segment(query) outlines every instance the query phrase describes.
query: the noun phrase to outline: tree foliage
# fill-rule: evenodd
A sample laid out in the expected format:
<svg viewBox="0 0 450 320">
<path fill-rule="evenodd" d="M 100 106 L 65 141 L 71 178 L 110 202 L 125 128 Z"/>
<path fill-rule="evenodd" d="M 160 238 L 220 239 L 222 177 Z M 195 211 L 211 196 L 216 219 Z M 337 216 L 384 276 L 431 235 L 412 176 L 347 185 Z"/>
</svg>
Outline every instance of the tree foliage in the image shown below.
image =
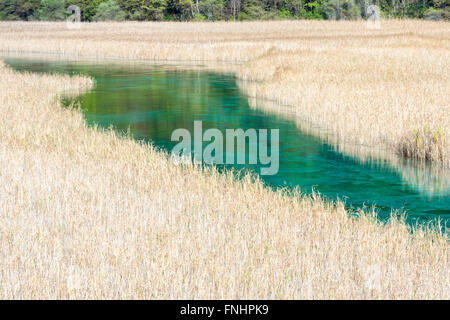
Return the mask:
<svg viewBox="0 0 450 320">
<path fill-rule="evenodd" d="M 95 21 L 121 21 L 125 20 L 126 14 L 115 0 L 108 0 L 108 1 L 100 3 L 100 4 L 97 8 L 96 13 L 93 19 Z"/>
<path fill-rule="evenodd" d="M 37 12 L 40 6 L 40 0 L 0 0 L 0 20 L 32 20 L 36 18 Z"/>
<path fill-rule="evenodd" d="M 65 19 L 66 17 L 66 12 L 65 1 L 63 0 L 42 0 L 40 4 L 40 6 L 38 10 L 38 16 L 40 20 L 47 21 L 61 21 Z"/>
<path fill-rule="evenodd" d="M 60 20 L 66 18 L 65 8 L 71 5 L 76 5 L 80 7 L 83 21 L 104 20 L 131 20 L 152 21 L 163 20 L 184 21 L 247 20 L 289 19 L 328 19 L 333 20 L 366 18 L 366 9 L 368 5 L 375 4 L 379 7 L 383 17 L 393 17 L 400 18 L 405 17 L 431 19 L 429 20 L 449 19 L 449 0 L 0 0 L 0 20 Z"/>
</svg>

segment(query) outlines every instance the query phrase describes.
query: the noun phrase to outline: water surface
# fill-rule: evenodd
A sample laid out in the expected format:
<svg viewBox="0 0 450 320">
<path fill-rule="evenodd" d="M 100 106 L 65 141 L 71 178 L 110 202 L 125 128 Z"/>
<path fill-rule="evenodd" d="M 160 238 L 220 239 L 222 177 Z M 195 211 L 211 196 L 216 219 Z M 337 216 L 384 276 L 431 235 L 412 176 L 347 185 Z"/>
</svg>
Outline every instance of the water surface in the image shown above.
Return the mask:
<svg viewBox="0 0 450 320">
<path fill-rule="evenodd" d="M 95 79 L 97 85 L 89 92 L 76 98 L 80 104 L 88 123 L 108 127 L 112 125 L 118 131 L 130 131 L 135 139 L 150 141 L 155 145 L 170 151 L 177 142 L 171 142 L 171 134 L 175 129 L 185 128 L 193 133 L 193 121 L 203 120 L 203 130 L 216 127 L 225 134 L 225 129 L 279 129 L 280 139 L 280 162 L 278 175 L 261 177 L 268 185 L 276 187 L 300 187 L 303 192 L 310 194 L 313 188 L 328 198 L 344 200 L 348 208 L 357 208 L 375 206 L 381 218 L 385 219 L 394 210 L 406 211 L 408 223 L 435 221 L 437 217 L 444 220 L 443 225 L 450 226 L 450 193 L 447 180 L 440 189 L 433 185 L 417 187 L 401 170 L 412 170 L 407 166 L 394 169 L 384 162 L 369 162 L 365 163 L 339 153 L 330 145 L 299 130 L 293 121 L 249 107 L 247 98 L 239 89 L 233 75 L 197 70 L 178 70 L 168 66 L 154 66 L 56 62 L 22 59 L 6 59 L 5 62 L 17 70 L 37 72 L 52 72 L 89 75 Z M 260 173 L 257 165 L 237 166 Z"/>
</svg>

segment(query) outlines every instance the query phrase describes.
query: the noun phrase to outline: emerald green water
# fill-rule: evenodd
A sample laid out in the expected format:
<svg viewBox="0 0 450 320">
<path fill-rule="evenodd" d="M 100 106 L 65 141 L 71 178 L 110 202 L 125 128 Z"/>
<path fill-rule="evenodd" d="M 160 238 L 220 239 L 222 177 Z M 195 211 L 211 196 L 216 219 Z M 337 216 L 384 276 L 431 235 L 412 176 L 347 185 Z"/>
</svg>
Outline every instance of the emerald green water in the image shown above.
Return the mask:
<svg viewBox="0 0 450 320">
<path fill-rule="evenodd" d="M 20 59 L 5 59 L 6 63 L 19 71 L 50 72 L 87 75 L 95 78 L 96 84 L 91 91 L 77 98 L 89 124 L 97 124 L 103 127 L 113 126 L 118 131 L 130 131 L 135 139 L 142 139 L 166 150 L 170 151 L 177 142 L 171 142 L 171 135 L 174 129 L 185 128 L 193 132 L 193 120 L 203 120 L 203 129 L 216 128 L 224 133 L 226 129 L 279 129 L 280 141 L 280 161 L 278 175 L 260 177 L 270 186 L 299 187 L 304 193 L 311 193 L 313 188 L 327 198 L 344 200 L 348 209 L 375 206 L 382 220 L 388 217 L 393 210 L 404 210 L 407 214 L 407 221 L 412 224 L 419 222 L 433 222 L 438 218 L 442 219 L 443 228 L 450 227 L 450 184 L 448 180 L 439 181 L 439 177 L 427 180 L 428 172 L 407 163 L 394 169 L 384 162 L 371 161 L 364 163 L 336 152 L 333 148 L 320 140 L 301 132 L 291 120 L 250 108 L 246 97 L 240 92 L 233 75 L 194 70 L 176 70 L 167 66 L 156 66 L 148 67 L 132 65 L 84 64 L 69 62 L 54 62 Z M 236 166 L 259 172 L 258 165 Z M 417 182 L 420 176 L 425 182 Z"/>
</svg>

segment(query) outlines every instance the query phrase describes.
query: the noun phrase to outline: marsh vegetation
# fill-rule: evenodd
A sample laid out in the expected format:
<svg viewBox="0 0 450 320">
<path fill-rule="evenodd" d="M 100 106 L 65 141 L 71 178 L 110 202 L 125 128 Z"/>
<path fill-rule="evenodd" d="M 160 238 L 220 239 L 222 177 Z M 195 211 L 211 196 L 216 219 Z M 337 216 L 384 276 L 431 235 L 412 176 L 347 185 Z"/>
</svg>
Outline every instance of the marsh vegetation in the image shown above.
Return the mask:
<svg viewBox="0 0 450 320">
<path fill-rule="evenodd" d="M 59 96 L 66 91 L 81 92 L 92 87 L 92 79 L 80 76 L 42 75 L 15 72 L 2 64 L 0 68 L 0 226 L 0 298 L 398 298 L 448 299 L 450 292 L 450 254 L 447 235 L 434 230 L 412 229 L 394 217 L 384 226 L 369 212 L 362 212 L 357 219 L 350 217 L 342 203 L 329 203 L 316 194 L 305 196 L 295 191 L 285 192 L 269 190 L 258 178 L 247 176 L 240 180 L 210 168 L 202 170 L 192 165 L 175 165 L 165 153 L 109 130 L 88 127 L 80 111 L 62 108 Z M 449 106 L 446 100 L 449 87 L 449 25 L 443 22 L 386 21 L 381 30 L 366 30 L 363 22 L 300 22 L 207 23 L 189 24 L 164 23 L 82 24 L 81 30 L 67 30 L 64 23 L 0 23 L 0 50 L 6 53 L 49 53 L 81 60 L 109 58 L 170 61 L 178 60 L 204 63 L 233 62 L 240 64 L 229 67 L 240 79 L 249 80 L 246 91 L 252 98 L 262 98 L 291 106 L 297 115 L 328 129 L 330 139 L 345 153 L 354 153 L 354 145 L 363 144 L 369 151 L 357 157 L 376 156 L 394 164 L 397 158 L 407 155 L 441 169 L 449 167 Z M 268 112 L 279 112 L 268 104 Z"/>
</svg>

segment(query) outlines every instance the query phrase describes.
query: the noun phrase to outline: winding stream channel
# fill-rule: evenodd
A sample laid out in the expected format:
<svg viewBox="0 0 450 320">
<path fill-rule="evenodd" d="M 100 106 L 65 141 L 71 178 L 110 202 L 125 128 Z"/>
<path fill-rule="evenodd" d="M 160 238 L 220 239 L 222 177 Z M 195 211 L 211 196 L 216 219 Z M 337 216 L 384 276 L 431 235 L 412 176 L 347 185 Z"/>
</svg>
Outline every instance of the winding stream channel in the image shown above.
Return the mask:
<svg viewBox="0 0 450 320">
<path fill-rule="evenodd" d="M 150 141 L 155 145 L 169 151 L 178 143 L 170 140 L 174 129 L 185 128 L 192 132 L 194 120 L 203 120 L 203 129 L 216 128 L 223 132 L 227 129 L 279 129 L 280 143 L 279 174 L 261 177 L 268 185 L 276 187 L 299 187 L 304 193 L 311 193 L 313 188 L 327 198 L 344 200 L 349 209 L 374 206 L 382 219 L 386 219 L 394 209 L 406 211 L 408 223 L 431 222 L 440 217 L 442 226 L 450 228 L 450 184 L 447 178 L 426 180 L 427 172 L 408 164 L 394 168 L 385 162 L 373 160 L 364 162 L 337 152 L 335 148 L 319 139 L 300 131 L 292 120 L 248 106 L 248 99 L 240 90 L 233 75 L 216 73 L 198 69 L 178 69 L 168 66 L 152 66 L 117 64 L 82 63 L 16 58 L 4 58 L 5 63 L 20 71 L 43 72 L 89 75 L 95 79 L 96 85 L 92 90 L 76 98 L 80 104 L 88 123 L 108 127 L 112 125 L 116 130 L 125 131 L 130 130 L 134 138 Z M 258 165 L 235 165 L 239 169 L 245 168 L 259 173 Z M 428 182 L 417 183 L 418 177 Z"/>
</svg>

